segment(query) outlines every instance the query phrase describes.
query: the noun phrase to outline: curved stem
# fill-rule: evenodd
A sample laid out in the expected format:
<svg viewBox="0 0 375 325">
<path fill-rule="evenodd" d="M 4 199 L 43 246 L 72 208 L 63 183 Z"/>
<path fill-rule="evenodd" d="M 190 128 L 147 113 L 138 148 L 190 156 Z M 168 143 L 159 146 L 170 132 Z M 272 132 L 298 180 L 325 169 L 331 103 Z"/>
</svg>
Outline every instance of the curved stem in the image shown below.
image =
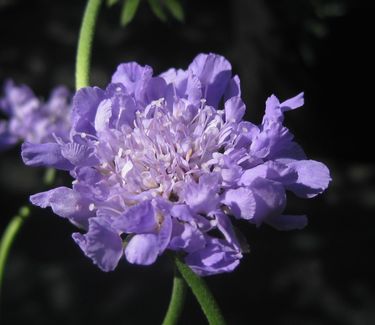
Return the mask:
<svg viewBox="0 0 375 325">
<path fill-rule="evenodd" d="M 2 287 L 2 281 L 3 279 L 5 266 L 10 249 L 15 238 L 24 221 L 30 214 L 30 210 L 28 206 L 24 206 L 20 208 L 18 215 L 14 216 L 8 225 L 4 232 L 0 242 L 0 294 Z"/>
<path fill-rule="evenodd" d="M 90 68 L 92 43 L 94 34 L 95 27 L 99 10 L 102 0 L 88 0 L 85 10 L 80 31 L 78 43 L 76 62 L 76 90 L 89 85 L 89 72 Z"/>
<path fill-rule="evenodd" d="M 210 325 L 225 325 L 226 323 L 223 316 L 221 311 L 218 305 L 204 280 L 193 272 L 185 263 L 183 263 L 179 257 L 175 257 L 175 262 L 178 269 L 197 299 Z"/>
<path fill-rule="evenodd" d="M 173 325 L 178 324 L 178 321 L 183 309 L 187 288 L 185 280 L 181 276 L 180 272 L 178 270 L 176 266 L 175 268 L 172 293 L 170 303 L 162 325 Z"/>
<path fill-rule="evenodd" d="M 24 220 L 30 216 L 30 207 L 27 205 L 20 207 L 18 214 L 11 219 L 4 232 L 0 242 L 0 296 L 1 294 L 2 284 L 3 280 L 5 267 L 10 250 L 14 242 L 16 237 L 22 226 L 24 222 Z M 55 168 L 48 168 L 45 172 L 43 179 L 45 185 L 49 186 L 53 184 L 55 180 L 56 172 Z"/>
</svg>

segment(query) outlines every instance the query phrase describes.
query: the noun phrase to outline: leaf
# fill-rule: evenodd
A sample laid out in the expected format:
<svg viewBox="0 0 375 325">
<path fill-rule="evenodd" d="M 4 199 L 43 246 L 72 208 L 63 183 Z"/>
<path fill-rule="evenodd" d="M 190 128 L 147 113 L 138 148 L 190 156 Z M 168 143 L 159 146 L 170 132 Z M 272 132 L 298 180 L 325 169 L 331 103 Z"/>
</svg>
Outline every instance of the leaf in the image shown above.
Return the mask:
<svg viewBox="0 0 375 325">
<path fill-rule="evenodd" d="M 165 22 L 167 19 L 166 15 L 160 2 L 160 0 L 148 0 L 150 7 L 153 12 L 161 21 Z"/>
<path fill-rule="evenodd" d="M 173 17 L 177 20 L 181 22 L 183 22 L 185 17 L 184 18 L 184 13 L 183 8 L 179 0 L 164 0 L 165 7 L 166 7 Z"/>
<path fill-rule="evenodd" d="M 107 7 L 111 7 L 119 2 L 119 0 L 106 0 L 106 3 Z"/>
<path fill-rule="evenodd" d="M 139 6 L 140 0 L 125 0 L 122 9 L 120 21 L 121 26 L 125 26 L 130 23 L 133 19 L 136 13 Z"/>
</svg>

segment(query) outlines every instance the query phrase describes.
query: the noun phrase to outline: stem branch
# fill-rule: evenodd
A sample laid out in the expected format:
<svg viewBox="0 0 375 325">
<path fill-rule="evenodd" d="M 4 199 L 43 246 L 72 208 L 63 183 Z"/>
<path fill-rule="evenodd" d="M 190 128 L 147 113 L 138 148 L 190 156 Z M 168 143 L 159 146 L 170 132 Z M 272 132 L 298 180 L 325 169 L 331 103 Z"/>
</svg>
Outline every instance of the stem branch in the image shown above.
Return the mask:
<svg viewBox="0 0 375 325">
<path fill-rule="evenodd" d="M 24 206 L 20 208 L 18 215 L 14 216 L 6 228 L 1 239 L 0 244 L 0 293 L 1 293 L 4 271 L 8 255 L 15 238 L 25 220 L 30 214 L 30 210 L 28 206 Z"/>
</svg>

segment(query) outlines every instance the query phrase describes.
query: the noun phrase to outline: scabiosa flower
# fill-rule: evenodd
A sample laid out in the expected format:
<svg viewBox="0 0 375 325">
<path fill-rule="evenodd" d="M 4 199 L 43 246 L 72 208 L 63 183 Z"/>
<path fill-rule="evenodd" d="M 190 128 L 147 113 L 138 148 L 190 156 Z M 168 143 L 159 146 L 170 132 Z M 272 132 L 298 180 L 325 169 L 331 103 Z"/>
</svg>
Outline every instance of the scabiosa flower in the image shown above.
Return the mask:
<svg viewBox="0 0 375 325">
<path fill-rule="evenodd" d="M 150 265 L 166 250 L 176 251 L 183 255 L 187 264 L 200 276 L 232 271 L 238 265 L 246 246 L 232 225 L 232 219 L 243 219 L 258 226 L 264 223 L 281 230 L 301 229 L 307 224 L 306 216 L 283 215 L 286 204 L 286 191 L 290 191 L 303 198 L 310 198 L 324 191 L 330 180 L 329 171 L 324 164 L 308 159 L 287 128 L 283 126 L 284 112 L 303 106 L 303 93 L 283 102 L 272 96 L 267 100 L 265 116 L 259 126 L 243 120 L 245 105 L 241 99 L 239 76 L 232 76 L 230 63 L 222 56 L 211 54 L 199 54 L 186 71 L 172 69 L 154 78 L 150 66 L 141 66 L 134 62 L 120 65 L 112 77 L 111 82 L 105 90 L 89 87 L 79 90 L 73 98 L 72 129 L 68 140 L 56 138 L 54 143 L 23 145 L 22 156 L 27 165 L 45 165 L 68 170 L 74 179 L 72 188 L 60 187 L 31 196 L 31 203 L 41 207 L 51 207 L 56 214 L 67 219 L 87 233 L 73 233 L 73 238 L 87 256 L 104 271 L 114 270 L 123 254 L 130 263 Z"/>
<path fill-rule="evenodd" d="M 67 139 L 69 135 L 70 125 L 70 106 L 71 96 L 68 90 L 62 86 L 55 88 L 46 102 L 36 97 L 30 88 L 24 85 L 15 85 L 13 81 L 6 81 L 4 89 L 4 97 L 0 99 L 0 111 L 9 119 L 0 121 L 0 150 L 5 149 L 15 144 L 21 140 L 33 143 L 44 143 L 53 141 L 55 135 L 61 138 Z"/>
</svg>

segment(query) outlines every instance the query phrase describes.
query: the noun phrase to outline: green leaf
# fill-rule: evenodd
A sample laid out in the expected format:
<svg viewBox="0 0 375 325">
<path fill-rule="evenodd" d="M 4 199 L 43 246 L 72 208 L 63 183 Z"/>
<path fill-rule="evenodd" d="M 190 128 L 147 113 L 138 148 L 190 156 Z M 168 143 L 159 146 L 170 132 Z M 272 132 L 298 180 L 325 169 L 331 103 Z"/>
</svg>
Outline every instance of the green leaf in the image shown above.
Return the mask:
<svg viewBox="0 0 375 325">
<path fill-rule="evenodd" d="M 119 2 L 119 0 L 106 0 L 106 3 L 107 7 L 111 7 Z"/>
<path fill-rule="evenodd" d="M 161 21 L 165 22 L 167 19 L 167 17 L 165 13 L 161 4 L 160 0 L 148 0 L 150 7 L 153 12 Z"/>
<path fill-rule="evenodd" d="M 120 22 L 122 26 L 125 26 L 130 23 L 133 19 L 136 13 L 139 6 L 140 0 L 125 0 L 124 4 L 123 5 L 121 14 L 121 18 Z"/>
<path fill-rule="evenodd" d="M 184 18 L 184 13 L 183 8 L 179 0 L 164 0 L 164 2 L 165 6 L 174 18 L 181 22 L 183 22 L 185 17 Z"/>
</svg>

